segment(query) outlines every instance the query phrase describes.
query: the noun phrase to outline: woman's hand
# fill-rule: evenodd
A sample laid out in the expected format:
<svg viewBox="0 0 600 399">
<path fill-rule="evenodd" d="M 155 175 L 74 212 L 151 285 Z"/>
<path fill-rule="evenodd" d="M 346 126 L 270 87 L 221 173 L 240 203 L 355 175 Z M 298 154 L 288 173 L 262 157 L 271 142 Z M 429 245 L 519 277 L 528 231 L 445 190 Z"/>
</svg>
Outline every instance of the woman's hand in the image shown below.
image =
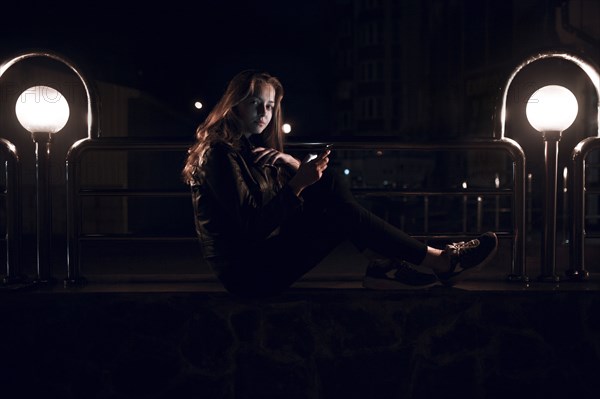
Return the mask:
<svg viewBox="0 0 600 399">
<path fill-rule="evenodd" d="M 321 179 L 323 173 L 327 167 L 329 160 L 328 155 L 330 154 L 330 150 L 326 150 L 314 159 L 309 155 L 304 159 L 297 171 L 295 176 L 288 183 L 296 195 L 299 196 L 304 189 Z"/>
<path fill-rule="evenodd" d="M 257 147 L 252 150 L 252 151 L 255 156 L 254 163 L 261 165 L 269 165 L 282 164 L 287 165 L 291 167 L 296 171 L 300 166 L 300 161 L 290 155 L 276 150 L 271 148 Z"/>
</svg>

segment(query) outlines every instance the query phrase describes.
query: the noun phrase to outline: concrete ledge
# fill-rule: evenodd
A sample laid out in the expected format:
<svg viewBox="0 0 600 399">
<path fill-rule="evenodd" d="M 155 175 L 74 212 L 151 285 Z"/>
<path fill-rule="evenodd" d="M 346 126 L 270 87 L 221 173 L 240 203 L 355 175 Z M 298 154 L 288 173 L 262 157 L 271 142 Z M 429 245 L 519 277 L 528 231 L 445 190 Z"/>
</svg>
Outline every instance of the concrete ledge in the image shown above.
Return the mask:
<svg viewBox="0 0 600 399">
<path fill-rule="evenodd" d="M 520 397 L 595 397 L 599 391 L 600 357 L 600 290 L 531 291 L 474 291 L 459 289 L 378 292 L 358 289 L 300 288 L 266 300 L 241 300 L 219 290 L 186 292 L 140 290 L 136 292 L 58 290 L 23 292 L 3 292 L 0 296 L 0 313 L 3 317 L 0 383 L 3 390 L 24 397 L 98 398 L 176 398 L 192 396 L 212 398 L 319 398 L 478 397 L 493 398 Z"/>
</svg>

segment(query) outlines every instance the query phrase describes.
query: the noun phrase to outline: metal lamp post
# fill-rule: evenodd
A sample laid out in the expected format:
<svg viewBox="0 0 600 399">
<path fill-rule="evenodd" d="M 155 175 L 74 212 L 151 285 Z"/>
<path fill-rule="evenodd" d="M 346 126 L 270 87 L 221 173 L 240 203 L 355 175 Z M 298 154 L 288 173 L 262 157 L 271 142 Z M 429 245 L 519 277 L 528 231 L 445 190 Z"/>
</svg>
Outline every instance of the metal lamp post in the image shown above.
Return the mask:
<svg viewBox="0 0 600 399">
<path fill-rule="evenodd" d="M 74 144 L 73 148 L 86 142 L 100 137 L 99 112 L 100 105 L 98 95 L 94 85 L 72 61 L 65 57 L 52 51 L 40 50 L 17 54 L 0 64 L 0 78 L 13 66 L 18 63 L 33 58 L 43 58 L 59 62 L 72 71 L 81 82 L 86 95 L 87 111 L 86 117 L 87 125 L 87 137 Z M 67 194 L 67 275 L 64 281 L 65 286 L 78 285 L 85 281 L 79 275 L 79 254 L 76 223 L 78 207 L 70 202 L 70 196 Z M 69 165 L 67 160 L 67 168 L 66 180 L 68 193 L 76 179 L 73 166 Z M 40 94 L 45 93 L 45 102 L 55 104 L 61 100 L 62 96 L 53 96 L 53 92 L 41 90 Z M 49 278 L 49 263 L 45 265 L 42 258 L 41 272 L 44 278 Z M 59 130 L 56 126 L 52 129 L 36 128 L 37 132 L 50 134 Z M 39 149 L 49 154 L 49 138 L 47 145 L 40 141 Z M 26 102 L 30 100 L 35 101 L 34 90 L 28 90 Z M 44 182 L 43 173 L 48 173 L 45 165 L 40 168 L 42 172 L 40 181 Z M 32 133 L 35 142 L 35 138 L 43 140 L 45 135 L 38 137 Z M 51 233 L 50 227 L 45 227 L 47 235 Z M 41 196 L 43 209 L 43 199 L 48 197 Z M 44 237 L 43 233 L 38 237 Z M 49 207 L 46 200 L 46 207 Z M 51 118 L 51 115 L 45 115 Z M 46 243 L 50 240 L 46 239 Z"/>
<path fill-rule="evenodd" d="M 543 208 L 543 220 L 544 224 L 542 244 L 540 281 L 558 282 L 560 278 L 556 274 L 556 224 L 557 202 L 557 175 L 558 145 L 563 131 L 570 127 L 577 115 L 578 105 L 575 96 L 566 88 L 556 85 L 549 85 L 542 88 L 533 93 L 528 102 L 526 109 L 527 118 L 530 124 L 538 131 L 542 133 L 545 149 L 545 180 Z"/>
<path fill-rule="evenodd" d="M 16 115 L 21 125 L 30 132 L 35 145 L 36 167 L 36 206 L 37 220 L 36 225 L 37 241 L 37 283 L 52 283 L 51 260 L 51 242 L 52 234 L 51 219 L 49 167 L 51 141 L 53 134 L 61 130 L 67 122 L 69 117 L 69 107 L 65 98 L 56 90 L 47 86 L 35 86 L 26 90 L 19 96 L 15 108 Z"/>
</svg>

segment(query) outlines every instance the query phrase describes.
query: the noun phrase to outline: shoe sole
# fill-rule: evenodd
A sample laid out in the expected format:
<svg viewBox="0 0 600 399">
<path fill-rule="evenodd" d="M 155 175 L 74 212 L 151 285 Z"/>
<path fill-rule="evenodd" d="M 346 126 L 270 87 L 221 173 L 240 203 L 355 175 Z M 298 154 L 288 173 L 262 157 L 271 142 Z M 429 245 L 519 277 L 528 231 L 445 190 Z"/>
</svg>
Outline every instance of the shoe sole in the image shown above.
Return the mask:
<svg viewBox="0 0 600 399">
<path fill-rule="evenodd" d="M 376 290 L 386 290 L 409 289 L 424 289 L 433 287 L 440 284 L 440 281 L 434 281 L 431 283 L 423 285 L 413 285 L 407 284 L 394 280 L 377 278 L 365 277 L 362 284 L 364 288 Z"/>
<path fill-rule="evenodd" d="M 495 242 L 494 250 L 490 252 L 486 258 L 475 267 L 468 269 L 464 270 L 458 274 L 448 279 L 444 280 L 440 280 L 444 286 L 452 286 L 468 277 L 468 276 L 472 274 L 480 271 L 485 266 L 494 258 L 497 253 L 498 249 L 498 238 L 494 234 Z"/>
</svg>

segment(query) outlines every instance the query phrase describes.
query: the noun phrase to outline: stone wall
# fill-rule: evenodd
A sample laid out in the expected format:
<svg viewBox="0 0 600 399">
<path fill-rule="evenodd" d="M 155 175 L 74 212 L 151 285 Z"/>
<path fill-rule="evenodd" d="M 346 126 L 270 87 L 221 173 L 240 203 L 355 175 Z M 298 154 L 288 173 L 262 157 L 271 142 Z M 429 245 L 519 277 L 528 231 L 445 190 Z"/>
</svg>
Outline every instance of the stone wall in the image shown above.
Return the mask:
<svg viewBox="0 0 600 399">
<path fill-rule="evenodd" d="M 2 349 L 0 353 L 0 390 L 14 394 L 3 398 L 307 398 L 461 398 L 554 397 L 595 398 L 600 389 L 600 292 L 469 292 L 443 288 L 426 291 L 376 292 L 361 290 L 294 290 L 282 296 L 265 300 L 241 300 L 222 293 L 0 293 Z"/>
</svg>

